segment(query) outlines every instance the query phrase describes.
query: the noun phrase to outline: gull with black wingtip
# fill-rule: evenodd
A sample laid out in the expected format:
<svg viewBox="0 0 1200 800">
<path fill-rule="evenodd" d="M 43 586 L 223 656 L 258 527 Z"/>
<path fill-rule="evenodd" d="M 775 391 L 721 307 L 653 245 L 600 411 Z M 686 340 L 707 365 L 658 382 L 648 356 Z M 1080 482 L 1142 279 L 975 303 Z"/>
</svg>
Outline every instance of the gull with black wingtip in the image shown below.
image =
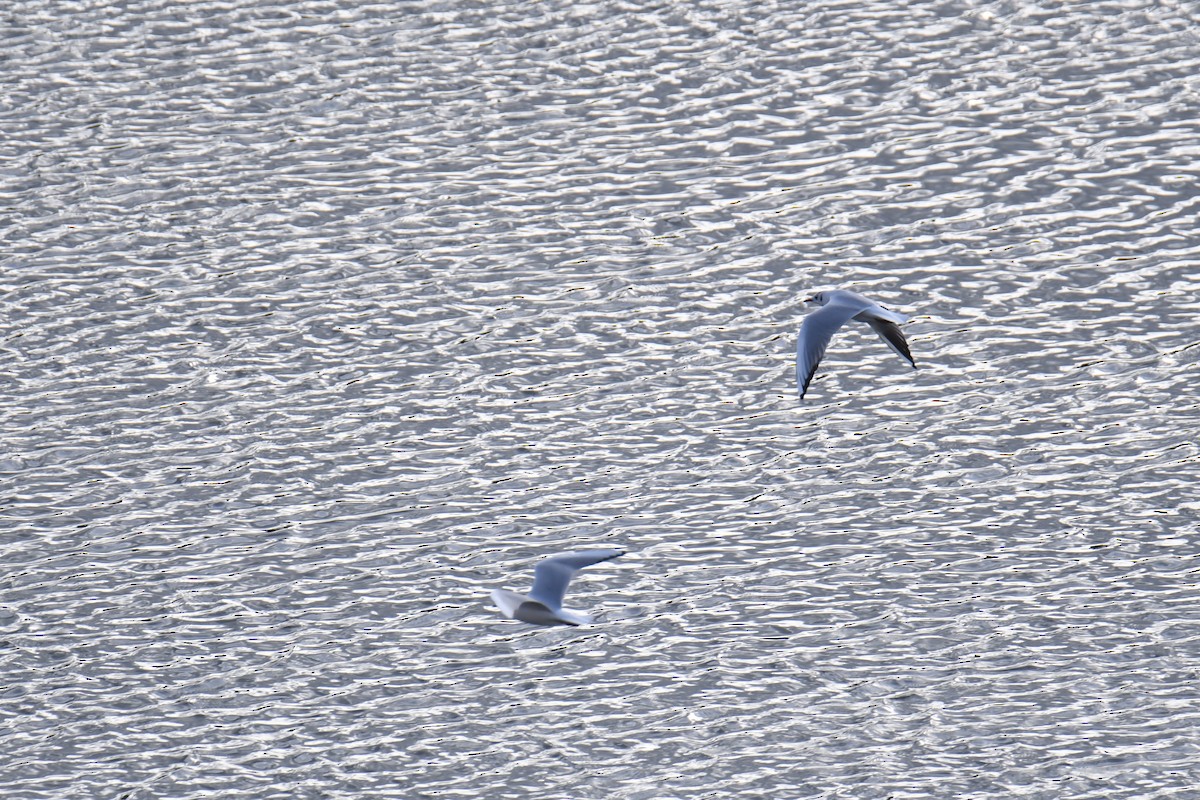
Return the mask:
<svg viewBox="0 0 1200 800">
<path fill-rule="evenodd" d="M 865 322 L 888 344 L 890 348 L 916 368 L 906 340 L 898 325 L 908 321 L 908 317 L 885 308 L 859 294 L 846 290 L 821 291 L 803 301 L 819 305 L 819 309 L 806 317 L 799 332 L 797 352 L 797 380 L 800 399 L 804 398 L 812 379 L 833 335 L 843 324 L 852 319 Z"/>
</svg>

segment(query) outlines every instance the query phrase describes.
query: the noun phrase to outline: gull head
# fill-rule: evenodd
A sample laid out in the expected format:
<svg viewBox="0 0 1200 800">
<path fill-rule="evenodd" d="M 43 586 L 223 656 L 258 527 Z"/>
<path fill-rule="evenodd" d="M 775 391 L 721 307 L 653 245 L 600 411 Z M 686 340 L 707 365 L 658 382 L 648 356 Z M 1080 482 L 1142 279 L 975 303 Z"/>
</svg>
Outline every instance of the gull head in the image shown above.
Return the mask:
<svg viewBox="0 0 1200 800">
<path fill-rule="evenodd" d="M 821 291 L 804 300 L 805 303 L 812 303 L 821 306 L 826 305 L 830 299 L 827 292 Z"/>
</svg>

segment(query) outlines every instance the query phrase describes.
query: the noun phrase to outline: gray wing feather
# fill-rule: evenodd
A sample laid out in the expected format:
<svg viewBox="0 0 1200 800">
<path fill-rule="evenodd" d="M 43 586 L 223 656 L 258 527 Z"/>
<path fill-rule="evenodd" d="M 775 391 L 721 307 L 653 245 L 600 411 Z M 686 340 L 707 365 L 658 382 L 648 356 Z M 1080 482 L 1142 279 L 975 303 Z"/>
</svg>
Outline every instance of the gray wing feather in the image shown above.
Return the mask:
<svg viewBox="0 0 1200 800">
<path fill-rule="evenodd" d="M 917 367 L 909 349 L 906 339 L 898 326 L 890 321 L 877 318 L 866 318 L 865 320 L 876 333 L 888 344 L 891 349 L 910 363 L 914 369 Z"/>
<path fill-rule="evenodd" d="M 836 303 L 824 306 L 806 317 L 800 329 L 797 347 L 797 380 L 800 398 L 803 398 L 821 360 L 834 333 L 847 321 L 863 310 L 861 305 Z"/>
<path fill-rule="evenodd" d="M 538 564 L 535 568 L 535 582 L 527 597 L 539 602 L 556 611 L 560 609 L 565 592 L 575 572 L 585 567 L 620 556 L 625 551 L 613 549 L 599 549 L 551 556 Z"/>
</svg>

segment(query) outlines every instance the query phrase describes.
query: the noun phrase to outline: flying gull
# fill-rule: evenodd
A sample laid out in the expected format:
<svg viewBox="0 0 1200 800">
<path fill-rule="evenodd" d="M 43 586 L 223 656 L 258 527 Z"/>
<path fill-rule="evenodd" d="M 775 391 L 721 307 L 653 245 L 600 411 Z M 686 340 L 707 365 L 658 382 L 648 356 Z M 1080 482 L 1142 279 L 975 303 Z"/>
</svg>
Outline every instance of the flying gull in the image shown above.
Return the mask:
<svg viewBox="0 0 1200 800">
<path fill-rule="evenodd" d="M 562 608 L 562 601 L 568 585 L 575 572 L 585 567 L 623 555 L 624 551 L 613 549 L 598 549 L 551 556 L 538 563 L 535 569 L 534 585 L 527 596 L 503 589 L 496 589 L 491 592 L 492 599 L 506 617 L 538 625 L 570 625 L 575 626 L 589 623 L 592 619 L 588 615 Z"/>
<path fill-rule="evenodd" d="M 909 321 L 907 316 L 887 309 L 859 294 L 845 290 L 820 291 L 803 302 L 819 305 L 820 309 L 806 317 L 799 332 L 797 354 L 797 378 L 800 399 L 803 399 L 832 336 L 843 324 L 852 319 L 865 322 L 899 355 L 916 367 L 905 338 L 897 324 Z"/>
</svg>

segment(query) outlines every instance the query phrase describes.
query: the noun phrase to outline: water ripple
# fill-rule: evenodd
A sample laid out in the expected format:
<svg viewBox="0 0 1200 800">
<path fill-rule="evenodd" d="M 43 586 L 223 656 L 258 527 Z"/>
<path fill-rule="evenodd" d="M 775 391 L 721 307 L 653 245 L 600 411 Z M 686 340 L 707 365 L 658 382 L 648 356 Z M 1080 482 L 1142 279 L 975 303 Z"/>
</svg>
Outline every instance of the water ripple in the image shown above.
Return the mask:
<svg viewBox="0 0 1200 800">
<path fill-rule="evenodd" d="M 3 517 L 0 617 L 0 784 L 16 798 L 382 797 L 609 798 L 780 797 L 1177 798 L 1196 787 L 1197 503 L 1195 218 L 1199 49 L 1194 14 L 1175 2 L 885 4 L 881 3 L 505 4 L 209 1 L 70 4 L 19 0 L 4 20 L 0 279 Z M 825 286 L 855 287 L 904 312 L 919 371 L 905 370 L 864 331 L 843 330 L 802 405 L 790 364 L 803 293 Z M 503 623 L 486 601 L 490 587 L 525 588 L 532 563 L 549 551 L 615 544 L 631 553 L 579 577 L 572 591 L 601 624 L 570 631 Z"/>
</svg>

